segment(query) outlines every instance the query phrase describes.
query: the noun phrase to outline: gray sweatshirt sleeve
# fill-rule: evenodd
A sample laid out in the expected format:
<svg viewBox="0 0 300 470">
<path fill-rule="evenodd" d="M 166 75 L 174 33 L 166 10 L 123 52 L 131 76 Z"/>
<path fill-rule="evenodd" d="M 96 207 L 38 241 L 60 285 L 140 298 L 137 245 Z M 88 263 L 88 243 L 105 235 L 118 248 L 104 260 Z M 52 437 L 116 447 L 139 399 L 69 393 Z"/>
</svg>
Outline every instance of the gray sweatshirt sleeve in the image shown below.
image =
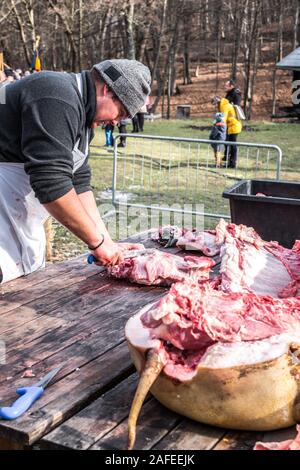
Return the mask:
<svg viewBox="0 0 300 470">
<path fill-rule="evenodd" d="M 30 178 L 30 183 L 37 197 L 41 203 L 46 203 L 51 202 L 66 194 L 74 187 L 73 181 L 73 163 L 72 150 L 74 147 L 77 136 L 80 121 L 80 117 L 78 109 L 62 99 L 48 97 L 44 97 L 39 99 L 31 101 L 24 106 L 22 112 L 22 139 L 21 144 L 25 162 L 25 170 Z M 74 183 L 77 184 L 77 177 L 75 177 Z"/>
</svg>

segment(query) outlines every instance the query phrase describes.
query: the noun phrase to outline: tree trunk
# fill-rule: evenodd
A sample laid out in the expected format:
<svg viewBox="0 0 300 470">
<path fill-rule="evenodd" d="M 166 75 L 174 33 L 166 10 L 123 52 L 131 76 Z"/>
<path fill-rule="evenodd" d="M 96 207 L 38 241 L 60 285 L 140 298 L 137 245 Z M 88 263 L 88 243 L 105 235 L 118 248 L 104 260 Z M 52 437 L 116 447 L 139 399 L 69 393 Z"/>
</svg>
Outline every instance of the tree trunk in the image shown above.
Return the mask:
<svg viewBox="0 0 300 470">
<path fill-rule="evenodd" d="M 276 94 L 277 90 L 276 63 L 282 59 L 282 36 L 283 30 L 282 26 L 283 14 L 283 10 L 282 5 L 280 0 L 279 0 L 277 4 L 279 8 L 279 13 L 278 20 L 281 24 L 278 29 L 277 44 L 277 48 L 275 56 L 275 61 L 273 75 L 272 84 L 273 88 L 272 95 L 272 115 L 276 115 Z"/>
<path fill-rule="evenodd" d="M 256 75 L 258 60 L 257 50 L 256 52 L 257 46 L 258 38 L 260 30 L 260 18 L 261 10 L 260 8 L 261 4 L 261 0 L 257 0 L 252 2 L 250 11 L 249 32 L 249 43 L 248 50 L 246 56 L 246 63 L 245 70 L 246 84 L 244 96 L 244 102 L 245 112 L 247 119 L 250 119 L 252 110 L 252 102 L 253 98 L 252 89 L 254 86 Z M 253 69 L 254 79 L 251 78 L 251 74 L 252 56 L 253 58 Z M 252 80 L 254 80 L 252 85 Z"/>
<path fill-rule="evenodd" d="M 168 66 L 167 68 L 170 80 L 169 87 L 170 85 L 170 94 L 173 95 L 175 91 L 176 81 L 176 57 L 178 45 L 179 24 L 181 17 L 180 15 L 181 11 L 181 5 L 179 5 L 176 10 L 176 4 L 175 7 L 175 23 L 172 22 L 173 28 L 171 37 L 167 62 Z"/>
<path fill-rule="evenodd" d="M 165 73 L 163 78 L 161 75 L 159 69 L 157 69 L 157 86 L 158 86 L 157 90 L 157 94 L 151 109 L 152 113 L 155 113 L 158 105 L 162 96 L 163 96 L 164 99 L 165 81 Z M 163 110 L 162 111 L 162 117 L 163 115 Z M 163 104 L 162 107 L 163 108 Z"/>
<path fill-rule="evenodd" d="M 78 60 L 79 70 L 83 70 L 83 0 L 78 0 L 78 14 L 79 18 L 78 25 L 79 34 L 78 47 Z"/>
<path fill-rule="evenodd" d="M 105 13 L 102 19 L 101 26 L 99 29 L 100 33 L 99 55 L 98 59 L 97 57 L 97 62 L 104 60 L 104 50 L 106 31 L 107 33 L 108 18 L 110 18 L 111 12 L 111 7 L 109 7 L 108 11 Z"/>
<path fill-rule="evenodd" d="M 33 0 L 30 0 L 25 2 L 26 6 L 26 9 L 29 21 L 31 28 L 31 34 L 32 46 L 32 50 L 35 50 L 35 47 L 37 42 L 37 38 L 35 26 L 35 21 L 33 5 Z"/>
<path fill-rule="evenodd" d="M 170 63 L 169 66 L 168 72 L 167 89 L 167 119 L 170 119 L 171 115 L 170 106 L 171 93 L 172 81 L 172 67 Z"/>
<path fill-rule="evenodd" d="M 296 49 L 298 45 L 298 36 L 299 24 L 300 6 L 300 0 L 297 0 L 295 15 L 295 19 L 293 33 L 293 49 Z"/>
<path fill-rule="evenodd" d="M 259 58 L 259 50 L 257 42 L 257 35 L 256 38 L 254 42 L 254 60 L 252 74 L 250 82 L 250 96 L 251 98 L 249 103 L 248 114 L 247 118 L 250 120 L 251 119 L 253 102 L 255 86 L 258 68 Z"/>
<path fill-rule="evenodd" d="M 241 38 L 245 13 L 248 0 L 244 0 L 240 2 L 236 0 L 235 6 L 234 19 L 234 43 L 233 47 L 232 66 L 231 75 L 234 80 L 236 80 L 237 74 L 237 67 L 240 50 L 241 44 Z"/>
<path fill-rule="evenodd" d="M 216 52 L 217 65 L 216 70 L 216 85 L 215 90 L 216 94 L 218 92 L 219 84 L 219 77 L 220 61 L 221 31 L 221 15 L 222 1 L 218 1 L 217 4 L 217 16 L 216 25 L 217 31 Z"/>
<path fill-rule="evenodd" d="M 277 84 L 276 73 L 277 71 L 276 66 L 277 58 L 274 66 L 272 82 L 272 115 L 275 115 L 276 113 L 276 100 Z"/>
<path fill-rule="evenodd" d="M 54 34 L 52 49 L 52 67 L 55 71 L 57 68 L 57 40 L 58 22 L 58 17 L 59 16 L 55 15 L 55 19 Z"/>
<path fill-rule="evenodd" d="M 21 38 L 23 48 L 26 59 L 28 66 L 30 66 L 31 62 L 32 55 L 32 51 L 30 51 L 27 45 L 27 39 L 23 20 L 17 8 L 17 4 L 16 4 L 15 0 L 11 0 L 12 8 L 14 12 L 16 19 L 18 28 Z"/>
<path fill-rule="evenodd" d="M 162 17 L 160 26 L 160 30 L 158 34 L 158 44 L 156 50 L 156 55 L 153 68 L 151 82 L 151 86 L 156 78 L 156 74 L 159 61 L 160 58 L 161 46 L 163 36 L 163 32 L 165 27 L 166 15 L 167 10 L 168 0 L 163 0 L 163 4 Z"/>
<path fill-rule="evenodd" d="M 190 65 L 189 48 L 190 34 L 187 22 L 186 23 L 186 19 L 184 22 L 184 52 L 183 57 L 184 61 L 183 72 L 183 83 L 184 85 L 191 84 L 192 82 L 190 75 Z"/>
<path fill-rule="evenodd" d="M 135 58 L 135 45 L 133 28 L 134 20 L 134 12 L 135 0 L 128 0 L 128 4 L 126 8 L 125 9 L 125 26 L 126 30 L 127 48 L 126 58 L 132 60 L 136 59 Z"/>
<path fill-rule="evenodd" d="M 278 61 L 280 61 L 282 60 L 283 52 L 283 5 L 281 0 L 279 0 L 278 4 L 279 12 L 278 39 L 278 50 L 279 52 L 278 57 Z"/>
</svg>

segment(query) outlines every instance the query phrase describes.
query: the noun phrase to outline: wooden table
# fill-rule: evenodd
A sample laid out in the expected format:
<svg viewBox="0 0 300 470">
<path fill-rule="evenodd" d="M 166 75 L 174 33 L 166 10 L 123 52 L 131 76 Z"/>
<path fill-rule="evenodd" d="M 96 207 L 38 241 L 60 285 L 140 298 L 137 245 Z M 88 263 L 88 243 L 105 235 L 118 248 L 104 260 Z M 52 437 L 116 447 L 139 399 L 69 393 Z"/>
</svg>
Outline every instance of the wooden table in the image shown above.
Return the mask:
<svg viewBox="0 0 300 470">
<path fill-rule="evenodd" d="M 128 318 L 148 303 L 163 296 L 167 289 L 157 287 L 137 286 L 108 278 L 104 271 L 99 273 L 99 267 L 87 265 L 85 255 L 72 260 L 49 266 L 43 270 L 3 285 L 0 289 L 0 340 L 5 341 L 7 351 L 6 364 L 0 367 L 0 406 L 9 405 L 16 399 L 15 389 L 19 386 L 31 385 L 52 369 L 62 364 L 63 368 L 47 388 L 44 395 L 20 418 L 11 422 L 0 420 L 0 449 L 125 449 L 127 433 L 127 418 L 138 379 L 130 358 L 124 336 L 124 327 Z M 275 433 L 234 432 L 194 422 L 168 410 L 150 396 L 143 407 L 138 426 L 136 449 L 180 450 L 225 449 L 251 449 L 257 439 L 269 440 L 284 439 L 295 436 L 295 428 Z M 153 242 L 143 233 L 130 240 L 144 242 L 147 247 L 153 246 Z M 24 371 L 31 366 L 36 378 L 21 378 Z"/>
</svg>

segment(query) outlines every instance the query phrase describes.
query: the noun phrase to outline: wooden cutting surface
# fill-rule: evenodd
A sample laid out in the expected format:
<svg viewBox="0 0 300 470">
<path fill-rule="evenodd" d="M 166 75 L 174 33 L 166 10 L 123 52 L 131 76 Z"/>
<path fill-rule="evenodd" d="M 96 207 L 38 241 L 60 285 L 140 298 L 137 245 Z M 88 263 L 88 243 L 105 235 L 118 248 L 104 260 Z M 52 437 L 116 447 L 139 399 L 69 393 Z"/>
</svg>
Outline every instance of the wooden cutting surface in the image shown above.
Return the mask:
<svg viewBox="0 0 300 470">
<path fill-rule="evenodd" d="M 72 260 L 49 266 L 45 269 L 6 284 L 0 287 L 0 340 L 6 345 L 6 360 L 4 365 L 0 365 L 0 406 L 10 405 L 17 398 L 16 387 L 32 385 L 53 368 L 62 365 L 60 372 L 46 389 L 44 395 L 21 417 L 13 421 L 0 420 L 0 449 L 122 449 L 126 448 L 127 430 L 127 419 L 138 378 L 130 358 L 124 336 L 124 327 L 129 317 L 136 313 L 144 306 L 163 296 L 167 289 L 158 287 L 138 286 L 109 278 L 99 267 L 87 265 L 85 255 Z M 256 440 L 284 440 L 295 436 L 295 428 L 271 433 L 235 432 L 194 422 L 170 411 L 150 396 L 144 404 L 138 423 L 136 449 L 179 450 L 211 450 L 252 449 Z M 142 242 L 148 247 L 155 246 L 145 232 L 130 239 L 135 242 Z M 32 378 L 21 378 L 27 369 L 31 369 L 36 377 Z M 166 251 L 177 253 L 177 249 L 173 248 Z"/>
</svg>

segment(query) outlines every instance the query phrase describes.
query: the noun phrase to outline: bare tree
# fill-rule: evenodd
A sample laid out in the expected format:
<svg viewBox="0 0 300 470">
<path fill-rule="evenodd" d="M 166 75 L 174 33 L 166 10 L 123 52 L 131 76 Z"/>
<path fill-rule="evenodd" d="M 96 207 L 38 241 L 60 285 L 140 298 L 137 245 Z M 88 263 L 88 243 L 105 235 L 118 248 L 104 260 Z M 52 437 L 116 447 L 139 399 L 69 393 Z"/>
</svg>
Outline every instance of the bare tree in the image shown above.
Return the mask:
<svg viewBox="0 0 300 470">
<path fill-rule="evenodd" d="M 258 44 L 260 32 L 261 18 L 261 0 L 250 0 L 247 6 L 247 23 L 248 27 L 245 35 L 244 58 L 245 62 L 244 77 L 245 88 L 244 89 L 244 106 L 247 118 L 250 119 L 251 115 L 253 95 L 254 86 L 256 78 L 258 63 Z"/>
<path fill-rule="evenodd" d="M 127 42 L 126 45 L 126 57 L 129 59 L 135 59 L 135 51 L 134 28 L 134 14 L 135 0 L 127 0 L 127 3 L 125 4 L 124 13 L 124 17 L 126 37 Z"/>
<path fill-rule="evenodd" d="M 294 49 L 298 46 L 299 42 L 299 27 L 300 9 L 300 0 L 296 0 L 295 11 L 295 18 L 293 32 L 293 49 Z"/>
<path fill-rule="evenodd" d="M 194 65 L 199 72 L 206 62 L 214 62 L 216 66 L 216 90 L 218 89 L 221 63 L 230 64 L 233 77 L 242 75 L 244 79 L 244 96 L 247 112 L 251 114 L 257 73 L 268 63 L 279 60 L 283 54 L 299 44 L 299 22 L 300 0 L 228 0 L 224 1 L 218 0 L 125 0 L 121 2 L 116 0 L 13 0 L 1 0 L 0 5 L 0 47 L 7 62 L 23 67 L 29 67 L 37 37 L 41 35 L 41 50 L 43 62 L 49 69 L 75 71 L 89 67 L 94 63 L 107 58 L 136 58 L 148 64 L 152 73 L 152 84 L 156 94 L 153 110 L 163 101 L 167 106 L 167 115 L 171 116 L 171 98 L 182 76 L 184 85 L 190 83 Z"/>
<path fill-rule="evenodd" d="M 161 48 L 163 36 L 165 26 L 166 16 L 167 10 L 168 0 L 163 0 L 162 5 L 161 17 L 161 21 L 159 30 L 158 30 L 154 28 L 152 30 L 152 34 L 155 35 L 155 39 L 154 43 L 156 47 L 155 48 L 156 53 L 152 73 L 152 84 L 153 82 L 156 78 L 156 74 L 159 61 L 160 58 Z"/>
<path fill-rule="evenodd" d="M 232 59 L 232 65 L 231 76 L 235 81 L 237 74 L 237 65 L 241 44 L 241 39 L 244 20 L 246 12 L 247 12 L 248 0 L 235 0 L 233 8 L 230 13 L 231 14 L 234 26 L 233 30 L 234 30 L 233 50 Z"/>
</svg>

